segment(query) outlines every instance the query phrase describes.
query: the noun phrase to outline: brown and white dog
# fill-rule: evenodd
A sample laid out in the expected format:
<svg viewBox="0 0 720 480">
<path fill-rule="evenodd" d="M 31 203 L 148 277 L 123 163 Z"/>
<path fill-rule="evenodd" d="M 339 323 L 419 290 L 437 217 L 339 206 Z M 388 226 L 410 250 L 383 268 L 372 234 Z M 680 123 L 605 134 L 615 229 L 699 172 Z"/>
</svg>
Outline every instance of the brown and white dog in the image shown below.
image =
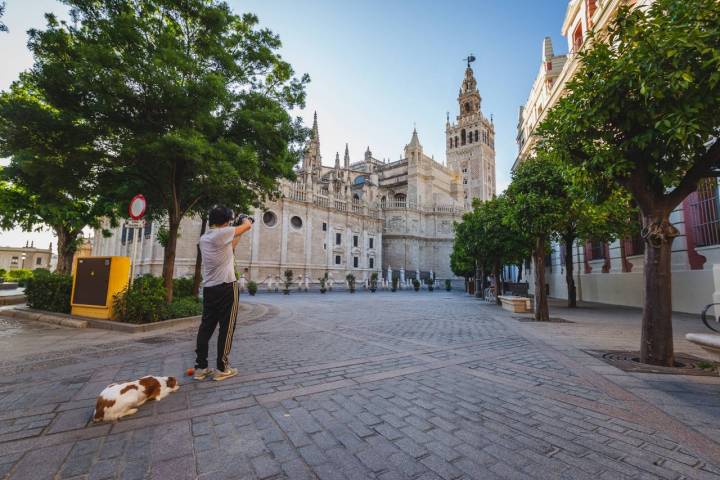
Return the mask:
<svg viewBox="0 0 720 480">
<path fill-rule="evenodd" d="M 180 388 L 175 377 L 164 377 L 146 376 L 136 381 L 110 385 L 103 390 L 97 399 L 95 410 L 93 416 L 93 422 L 108 421 L 113 421 L 126 416 L 134 414 L 138 411 L 138 407 L 142 405 L 149 400 L 161 400 L 173 392 Z"/>
</svg>

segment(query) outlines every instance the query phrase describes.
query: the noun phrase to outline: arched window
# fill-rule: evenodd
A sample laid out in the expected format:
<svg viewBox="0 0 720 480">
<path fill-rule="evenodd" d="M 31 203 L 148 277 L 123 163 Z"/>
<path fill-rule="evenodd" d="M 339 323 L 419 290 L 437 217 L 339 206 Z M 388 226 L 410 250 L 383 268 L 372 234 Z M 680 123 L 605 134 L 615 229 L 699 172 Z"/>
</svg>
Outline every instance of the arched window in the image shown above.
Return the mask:
<svg viewBox="0 0 720 480">
<path fill-rule="evenodd" d="M 380 202 L 381 208 L 385 208 L 386 204 L 386 196 L 382 196 Z"/>
<path fill-rule="evenodd" d="M 461 145 L 465 145 L 466 143 L 466 131 L 467 130 L 463 129 L 461 131 Z"/>
<path fill-rule="evenodd" d="M 353 201 L 359 201 L 360 199 L 359 195 L 356 193 L 357 194 L 353 194 Z"/>
<path fill-rule="evenodd" d="M 475 130 L 474 134 L 475 140 L 476 143 L 479 139 L 479 134 L 478 130 Z"/>
<path fill-rule="evenodd" d="M 400 207 L 402 208 L 406 206 L 406 195 L 402 193 L 397 193 L 399 194 L 395 194 L 394 198 L 396 207 Z"/>
<path fill-rule="evenodd" d="M 456 135 L 454 138 L 454 145 L 456 149 L 458 146 L 458 138 Z"/>
<path fill-rule="evenodd" d="M 470 131 L 468 137 L 468 144 L 473 143 L 473 135 L 472 131 Z"/>
</svg>

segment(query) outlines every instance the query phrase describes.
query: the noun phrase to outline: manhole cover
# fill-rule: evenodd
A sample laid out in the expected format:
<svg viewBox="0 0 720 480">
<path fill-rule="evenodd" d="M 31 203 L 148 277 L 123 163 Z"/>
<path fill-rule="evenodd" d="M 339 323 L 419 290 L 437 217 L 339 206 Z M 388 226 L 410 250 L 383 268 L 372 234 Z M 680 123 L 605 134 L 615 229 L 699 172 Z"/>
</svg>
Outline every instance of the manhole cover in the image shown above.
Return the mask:
<svg viewBox="0 0 720 480">
<path fill-rule="evenodd" d="M 607 363 L 627 372 L 665 374 L 704 376 L 717 376 L 718 365 L 712 362 L 690 355 L 679 353 L 675 355 L 675 366 L 671 367 L 658 366 L 640 363 L 639 358 L 639 352 L 633 351 L 590 351 L 590 353 L 600 358 Z"/>
<path fill-rule="evenodd" d="M 576 323 L 562 318 L 556 317 L 550 317 L 549 322 L 539 322 L 535 321 L 534 317 L 512 317 L 518 321 L 523 322 L 542 324 L 553 323 Z"/>
</svg>

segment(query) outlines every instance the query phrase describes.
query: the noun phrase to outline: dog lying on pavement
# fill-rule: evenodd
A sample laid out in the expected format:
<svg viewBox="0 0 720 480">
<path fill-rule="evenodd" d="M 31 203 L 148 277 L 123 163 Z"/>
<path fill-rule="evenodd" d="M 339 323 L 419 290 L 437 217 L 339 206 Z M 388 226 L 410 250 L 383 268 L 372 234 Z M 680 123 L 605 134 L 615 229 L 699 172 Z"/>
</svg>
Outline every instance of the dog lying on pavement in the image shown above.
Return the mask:
<svg viewBox="0 0 720 480">
<path fill-rule="evenodd" d="M 180 389 L 176 377 L 163 377 L 147 376 L 135 381 L 116 384 L 114 383 L 106 387 L 97 398 L 95 410 L 93 416 L 93 422 L 108 421 L 114 421 L 126 416 L 135 414 L 140 406 L 149 400 L 159 401 Z"/>
</svg>

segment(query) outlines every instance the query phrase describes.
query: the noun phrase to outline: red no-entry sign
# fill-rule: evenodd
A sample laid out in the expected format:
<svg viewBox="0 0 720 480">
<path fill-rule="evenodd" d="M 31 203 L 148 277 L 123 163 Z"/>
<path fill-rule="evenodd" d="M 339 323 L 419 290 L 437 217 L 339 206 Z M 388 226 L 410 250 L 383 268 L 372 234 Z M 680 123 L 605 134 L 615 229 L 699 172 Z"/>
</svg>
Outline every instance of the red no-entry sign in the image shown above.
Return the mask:
<svg viewBox="0 0 720 480">
<path fill-rule="evenodd" d="M 133 220 L 137 220 L 141 219 L 144 215 L 146 210 L 147 204 L 145 197 L 141 193 L 133 197 L 129 205 L 129 215 Z"/>
</svg>

